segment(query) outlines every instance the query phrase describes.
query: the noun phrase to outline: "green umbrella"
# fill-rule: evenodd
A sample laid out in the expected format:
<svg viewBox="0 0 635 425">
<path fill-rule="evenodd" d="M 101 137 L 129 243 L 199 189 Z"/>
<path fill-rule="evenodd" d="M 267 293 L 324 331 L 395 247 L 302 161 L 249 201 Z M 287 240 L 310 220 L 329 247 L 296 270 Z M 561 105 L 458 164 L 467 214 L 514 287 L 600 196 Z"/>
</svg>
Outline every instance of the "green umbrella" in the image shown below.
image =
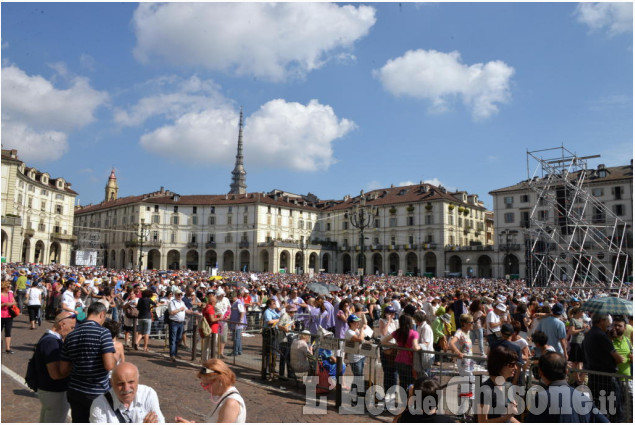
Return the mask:
<svg viewBox="0 0 635 425">
<path fill-rule="evenodd" d="M 582 305 L 582 309 L 589 312 L 596 313 L 616 315 L 622 315 L 629 316 L 633 314 L 633 305 L 632 301 L 628 301 L 620 298 L 610 296 L 608 297 L 595 298 L 586 302 Z"/>
</svg>

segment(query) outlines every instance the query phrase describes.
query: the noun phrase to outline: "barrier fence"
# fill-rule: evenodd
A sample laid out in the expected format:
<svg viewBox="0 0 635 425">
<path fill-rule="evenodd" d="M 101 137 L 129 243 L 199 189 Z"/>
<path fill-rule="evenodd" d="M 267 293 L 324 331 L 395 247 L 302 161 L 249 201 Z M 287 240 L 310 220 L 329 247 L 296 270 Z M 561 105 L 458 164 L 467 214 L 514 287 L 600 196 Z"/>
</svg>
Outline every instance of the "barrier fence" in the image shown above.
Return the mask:
<svg viewBox="0 0 635 425">
<path fill-rule="evenodd" d="M 437 381 L 443 391 L 438 411 L 455 416 L 462 422 L 475 421 L 478 384 L 487 379 L 486 357 L 478 355 L 465 356 L 457 362 L 458 355 L 451 352 L 416 350 L 390 345 L 380 345 L 377 340 L 355 343 L 331 336 L 311 335 L 309 343 L 313 353 L 307 357 L 308 369 L 296 373 L 291 362 L 291 347 L 301 334 L 297 331 L 285 333 L 258 325 L 260 319 L 255 317 L 246 324 L 227 321 L 222 322 L 220 332 L 201 339 L 198 330 L 200 316 L 189 316 L 185 332 L 188 336 L 191 359 L 222 358 L 230 364 L 260 372 L 261 380 L 293 380 L 297 388 L 303 385 L 303 376 L 317 376 L 316 393 L 334 392 L 336 406 L 340 407 L 361 396 L 372 398 L 374 403 L 406 404 L 408 387 L 417 377 L 426 376 Z M 633 423 L 633 382 L 630 376 L 585 370 L 570 369 L 570 375 L 580 374 L 585 377 L 587 385 L 577 388 L 589 396 L 610 421 Z M 518 378 L 514 383 L 520 388 L 520 394 L 527 394 L 540 383 L 536 365 L 519 369 Z M 163 324 L 162 315 L 156 315 L 150 337 L 164 340 L 166 349 L 168 344 L 168 325 Z M 465 368 L 466 360 L 473 362 L 470 369 Z M 527 409 L 517 416 L 522 422 Z"/>
</svg>

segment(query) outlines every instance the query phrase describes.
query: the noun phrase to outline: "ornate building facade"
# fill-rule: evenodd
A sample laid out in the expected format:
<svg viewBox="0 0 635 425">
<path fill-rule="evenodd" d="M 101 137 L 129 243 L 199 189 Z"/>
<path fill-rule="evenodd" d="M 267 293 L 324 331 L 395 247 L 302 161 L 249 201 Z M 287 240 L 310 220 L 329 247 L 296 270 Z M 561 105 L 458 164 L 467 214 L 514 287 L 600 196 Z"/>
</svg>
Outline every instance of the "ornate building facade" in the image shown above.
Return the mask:
<svg viewBox="0 0 635 425">
<path fill-rule="evenodd" d="M 2 256 L 6 262 L 42 263 L 47 264 L 52 263 L 71 264 L 71 248 L 76 238 L 73 234 L 73 218 L 75 200 L 77 193 L 71 189 L 71 185 L 62 178 L 53 178 L 47 173 L 28 167 L 18 158 L 17 151 L 2 149 L 2 225 L 1 238 Z"/>
</svg>

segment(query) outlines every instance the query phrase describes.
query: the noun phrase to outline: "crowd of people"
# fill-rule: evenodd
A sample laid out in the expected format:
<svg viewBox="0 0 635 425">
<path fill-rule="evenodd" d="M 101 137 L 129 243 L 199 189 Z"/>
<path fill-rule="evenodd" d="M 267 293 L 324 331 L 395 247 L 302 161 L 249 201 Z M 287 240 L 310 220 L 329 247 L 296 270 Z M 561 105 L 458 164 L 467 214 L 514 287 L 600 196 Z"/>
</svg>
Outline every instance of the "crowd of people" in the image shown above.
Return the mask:
<svg viewBox="0 0 635 425">
<path fill-rule="evenodd" d="M 164 421 L 154 391 L 138 384 L 137 368 L 125 360 L 123 346 L 136 347 L 147 351 L 153 320 L 163 320 L 169 327 L 169 359 L 176 362 L 179 347 L 186 343 L 185 324 L 189 317 L 207 322 L 202 334 L 201 385 L 214 395 L 216 411 L 209 416 L 211 421 L 245 421 L 246 407 L 234 385 L 235 377 L 223 362 L 223 357 L 242 355 L 242 332 L 250 323 L 263 327 L 263 337 L 268 339 L 263 355 L 275 360 L 267 362 L 267 374 L 292 377 L 298 372 L 309 372 L 312 358 L 333 377 L 336 372 L 336 352 L 319 347 L 313 352 L 314 337 L 329 335 L 345 341 L 360 342 L 371 339 L 381 343 L 380 356 L 384 389 L 399 386 L 409 395 L 413 388 L 432 394 L 436 391 L 430 371 L 441 360 L 440 353 L 453 353 L 459 376 L 471 376 L 477 364 L 485 364 L 490 378 L 483 384 L 494 389 L 506 382 L 517 384 L 531 372 L 546 385 L 588 385 L 596 405 L 603 390 L 625 398 L 624 388 L 629 388 L 619 378 L 601 379 L 595 374 L 584 374 L 580 369 L 632 376 L 632 316 L 588 315 L 582 304 L 593 297 L 611 296 L 631 299 L 630 285 L 620 285 L 618 292 L 598 284 L 581 289 L 560 285 L 529 289 L 522 280 L 442 278 L 394 276 L 366 276 L 362 287 L 357 276 L 325 274 L 315 276 L 269 273 L 221 272 L 219 277 L 196 271 L 113 270 L 104 268 L 5 264 L 2 271 L 2 324 L 6 354 L 11 354 L 12 305 L 29 312 L 30 329 L 37 329 L 44 317 L 53 320 L 53 326 L 38 343 L 39 371 L 44 377 L 38 392 L 42 405 L 42 420 L 55 422 L 70 409 L 75 422 L 107 422 L 118 418 L 117 411 L 128 411 L 132 405 L 141 405 L 133 421 Z M 499 405 L 477 400 L 479 422 L 517 421 L 521 415 L 508 400 L 498 400 L 507 410 L 503 415 Z M 354 377 L 363 377 L 365 360 L 363 355 L 347 355 L 346 364 Z M 427 421 L 431 418 L 403 413 L 398 420 Z M 617 412 L 607 413 L 612 422 L 622 421 L 624 413 L 618 404 Z M 323 292 L 311 290 L 310 283 L 318 281 L 329 289 Z M 210 353 L 211 335 L 217 334 L 217 353 Z M 130 338 L 136 322 L 136 341 Z M 386 395 L 386 403 L 395 398 L 394 393 Z M 580 421 L 602 418 L 579 416 Z M 231 342 L 231 352 L 226 354 L 226 345 Z M 80 341 L 92 340 L 88 347 Z"/>
</svg>

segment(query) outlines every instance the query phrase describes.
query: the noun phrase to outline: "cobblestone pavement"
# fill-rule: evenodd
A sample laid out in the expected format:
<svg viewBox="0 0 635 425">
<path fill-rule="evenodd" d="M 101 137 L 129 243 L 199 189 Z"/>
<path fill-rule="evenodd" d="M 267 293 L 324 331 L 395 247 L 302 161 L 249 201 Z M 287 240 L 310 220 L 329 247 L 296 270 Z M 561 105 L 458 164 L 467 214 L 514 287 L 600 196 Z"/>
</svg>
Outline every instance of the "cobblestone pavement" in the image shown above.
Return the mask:
<svg viewBox="0 0 635 425">
<path fill-rule="evenodd" d="M 333 405 L 334 395 L 332 391 L 328 396 L 329 404 L 325 414 L 302 414 L 305 404 L 304 387 L 289 381 L 261 381 L 259 370 L 253 366 L 258 364 L 256 344 L 245 338 L 244 342 L 245 348 L 243 356 L 228 359 L 238 378 L 236 386 L 244 398 L 247 406 L 247 422 L 391 422 L 392 416 L 388 414 L 382 416 L 358 415 L 341 415 Z M 137 365 L 140 371 L 140 383 L 151 386 L 158 392 L 162 411 L 168 422 L 179 416 L 200 422 L 209 411 L 209 394 L 201 390 L 196 377 L 196 365 L 190 361 L 191 353 L 181 349 L 179 356 L 179 361 L 175 364 L 168 361 L 166 349 L 162 340 L 151 340 L 149 353 L 126 349 L 126 360 Z M 22 315 L 14 321 L 12 344 L 15 354 L 9 355 L 5 354 L 3 346 L 1 359 L 3 368 L 1 392 L 2 398 L 1 414 L 3 423 L 11 422 L 28 423 L 38 422 L 40 405 L 37 396 L 20 383 L 16 382 L 4 369 L 8 368 L 20 377 L 24 376 L 27 363 L 38 339 L 52 324 L 48 321 L 43 323 L 42 327 L 32 331 L 28 329 L 27 317 Z M 226 350 L 231 349 L 231 341 Z"/>
</svg>

